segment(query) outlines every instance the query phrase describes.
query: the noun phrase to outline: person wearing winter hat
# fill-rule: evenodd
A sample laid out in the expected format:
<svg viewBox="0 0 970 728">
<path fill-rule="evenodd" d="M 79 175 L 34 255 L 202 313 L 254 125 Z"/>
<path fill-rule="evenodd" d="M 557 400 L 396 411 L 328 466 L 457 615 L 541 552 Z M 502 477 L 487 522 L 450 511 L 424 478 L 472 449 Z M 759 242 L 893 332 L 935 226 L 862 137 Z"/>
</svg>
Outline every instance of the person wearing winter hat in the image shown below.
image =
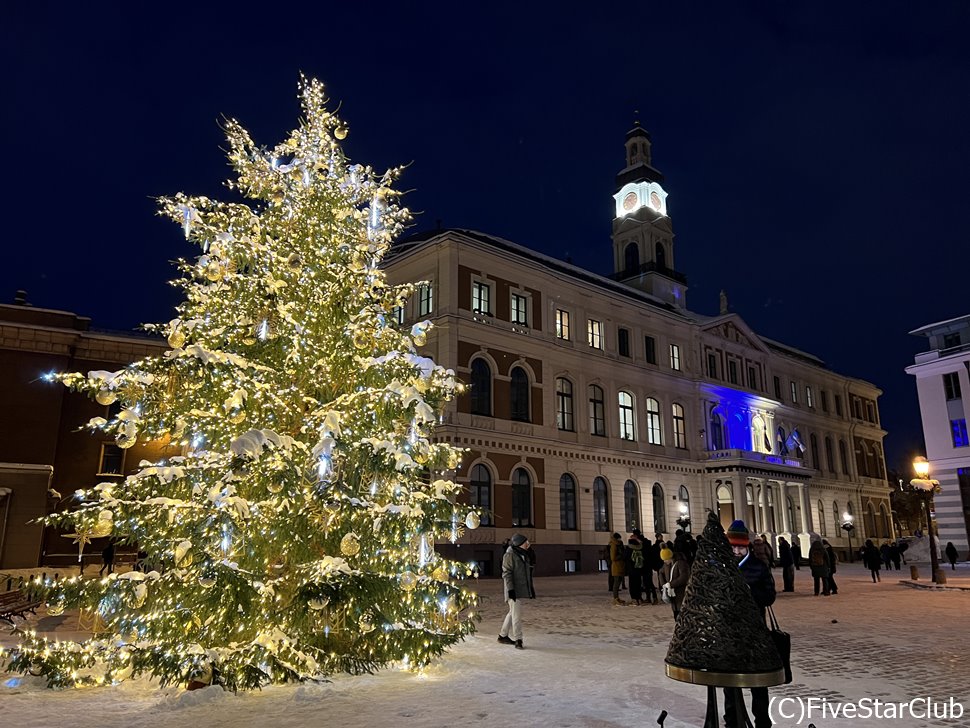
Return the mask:
<svg viewBox="0 0 970 728">
<path fill-rule="evenodd" d="M 726 531 L 726 535 L 734 553 L 739 562 L 738 566 L 751 591 L 752 596 L 764 621 L 767 608 L 774 603 L 776 596 L 775 584 L 767 563 L 753 554 L 750 548 L 751 543 L 749 531 L 742 520 L 734 520 Z M 769 698 L 767 688 L 751 688 L 751 702 L 756 728 L 772 726 L 769 711 Z M 741 728 L 736 725 L 736 700 L 741 699 L 741 690 L 724 688 L 725 708 L 724 718 L 727 728 Z"/>
<path fill-rule="evenodd" d="M 508 611 L 498 637 L 498 643 L 514 645 L 518 649 L 524 649 L 521 612 L 523 598 L 535 598 L 532 576 L 534 563 L 529 554 L 531 545 L 527 537 L 517 532 L 510 540 L 510 544 L 503 557 L 502 568 L 505 599 L 508 605 Z"/>
</svg>

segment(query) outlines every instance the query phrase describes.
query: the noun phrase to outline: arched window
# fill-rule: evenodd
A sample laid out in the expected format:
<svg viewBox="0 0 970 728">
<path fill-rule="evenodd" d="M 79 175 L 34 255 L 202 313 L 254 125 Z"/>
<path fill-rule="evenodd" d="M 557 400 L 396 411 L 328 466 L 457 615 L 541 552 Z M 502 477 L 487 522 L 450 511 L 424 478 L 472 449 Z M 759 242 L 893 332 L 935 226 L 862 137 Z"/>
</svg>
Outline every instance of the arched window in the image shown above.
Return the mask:
<svg viewBox="0 0 970 728">
<path fill-rule="evenodd" d="M 658 400 L 651 398 L 647 398 L 645 402 L 647 422 L 647 438 L 649 444 L 662 445 L 662 437 L 660 407 Z"/>
<path fill-rule="evenodd" d="M 573 408 L 573 388 L 572 384 L 568 379 L 562 378 L 556 378 L 556 385 L 557 407 L 557 426 L 559 430 L 568 431 L 574 431 Z"/>
<path fill-rule="evenodd" d="M 751 446 L 753 451 L 757 452 L 770 453 L 771 451 L 770 443 L 767 437 L 766 427 L 764 419 L 760 416 L 755 416 L 752 420 L 752 441 Z"/>
<path fill-rule="evenodd" d="M 638 488 L 636 483 L 631 480 L 627 480 L 624 485 L 624 510 L 626 531 L 631 532 L 635 528 L 639 528 L 641 525 Z"/>
<path fill-rule="evenodd" d="M 812 463 L 812 467 L 819 471 L 820 467 L 818 441 L 816 436 L 813 432 L 810 436 L 810 443 Z"/>
<path fill-rule="evenodd" d="M 685 485 L 681 485 L 678 490 L 679 506 L 678 525 L 687 532 L 691 532 L 690 497 L 689 492 Z"/>
<path fill-rule="evenodd" d="M 672 406 L 672 418 L 673 424 L 674 446 L 678 448 L 686 448 L 686 423 L 684 409 L 682 405 L 675 403 Z"/>
<path fill-rule="evenodd" d="M 607 532 L 610 530 L 609 521 L 609 506 L 608 491 L 606 481 L 601 477 L 595 477 L 593 485 L 593 504 L 594 530 L 600 532 Z"/>
<path fill-rule="evenodd" d="M 512 526 L 527 526 L 532 524 L 531 503 L 531 480 L 527 471 L 523 468 L 517 468 L 514 472 L 512 478 Z"/>
<path fill-rule="evenodd" d="M 832 441 L 830 437 L 825 437 L 825 450 L 827 467 L 829 472 L 834 473 L 836 472 L 835 467 Z"/>
<path fill-rule="evenodd" d="M 662 487 L 659 483 L 654 483 L 652 490 L 653 517 L 654 527 L 654 532 L 663 534 L 667 532 L 665 509 L 664 495 Z"/>
<path fill-rule="evenodd" d="M 511 419 L 523 422 L 530 422 L 529 411 L 530 387 L 528 373 L 521 367 L 513 367 L 510 374 Z"/>
<path fill-rule="evenodd" d="M 483 358 L 476 358 L 471 365 L 471 415 L 491 416 L 492 412 L 491 402 L 492 398 L 492 373 L 489 365 Z"/>
<path fill-rule="evenodd" d="M 884 504 L 880 504 L 879 511 L 880 509 L 880 521 L 881 531 L 880 536 L 884 538 L 890 538 L 892 534 L 891 526 L 888 512 Z"/>
<path fill-rule="evenodd" d="M 841 512 L 837 502 L 833 500 L 833 520 L 835 527 L 834 535 L 838 535 L 842 532 L 840 531 L 842 522 L 841 517 Z"/>
<path fill-rule="evenodd" d="M 632 241 L 626 247 L 624 251 L 624 269 L 626 273 L 633 273 L 638 271 L 640 267 L 639 250 L 638 245 Z"/>
<path fill-rule="evenodd" d="M 631 394 L 621 390 L 618 394 L 619 426 L 619 434 L 622 440 L 636 440 L 635 427 L 635 419 L 633 399 Z"/>
<path fill-rule="evenodd" d="M 590 385 L 588 389 L 589 401 L 589 418 L 590 434 L 598 436 L 606 436 L 605 419 L 605 407 L 604 394 L 602 388 L 596 385 Z"/>
<path fill-rule="evenodd" d="M 561 476 L 559 485 L 560 491 L 560 528 L 564 531 L 576 530 L 577 526 L 576 499 L 576 485 L 572 476 L 567 473 Z"/>
<path fill-rule="evenodd" d="M 655 246 L 655 255 L 656 265 L 658 270 L 664 270 L 666 267 L 666 253 L 664 245 L 660 242 L 657 242 Z"/>
<path fill-rule="evenodd" d="M 866 520 L 866 536 L 872 537 L 881 536 L 877 531 L 877 527 L 875 515 L 875 509 L 870 501 L 866 506 L 865 518 Z"/>
<path fill-rule="evenodd" d="M 483 464 L 477 464 L 471 469 L 469 486 L 470 492 L 470 504 L 476 507 L 481 519 L 481 525 L 492 525 L 492 499 L 491 494 L 492 480 L 490 471 Z"/>
<path fill-rule="evenodd" d="M 820 499 L 817 504 L 818 512 L 818 521 L 821 533 L 820 535 L 824 537 L 827 536 L 827 527 L 824 515 L 824 507 L 823 503 Z"/>
<path fill-rule="evenodd" d="M 733 500 L 733 495 L 730 487 L 722 484 L 716 487 L 716 499 L 719 519 L 723 527 L 726 528 L 735 520 L 735 512 Z"/>
<path fill-rule="evenodd" d="M 716 409 L 712 409 L 710 417 L 710 437 L 711 449 L 716 451 L 725 449 L 725 435 L 724 418 Z"/>
<path fill-rule="evenodd" d="M 841 466 L 843 474 L 849 475 L 849 469 L 846 444 L 844 440 L 840 439 L 838 445 Z"/>
</svg>

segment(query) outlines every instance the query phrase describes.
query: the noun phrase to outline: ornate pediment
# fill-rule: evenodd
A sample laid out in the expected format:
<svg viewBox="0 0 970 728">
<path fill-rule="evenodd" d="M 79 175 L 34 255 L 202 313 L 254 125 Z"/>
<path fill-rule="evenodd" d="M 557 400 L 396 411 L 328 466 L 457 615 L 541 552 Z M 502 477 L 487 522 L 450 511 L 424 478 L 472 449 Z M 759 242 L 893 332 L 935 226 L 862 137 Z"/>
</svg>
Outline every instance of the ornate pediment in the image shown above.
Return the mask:
<svg viewBox="0 0 970 728">
<path fill-rule="evenodd" d="M 733 314 L 728 317 L 720 319 L 711 323 L 704 327 L 705 331 L 719 338 L 733 343 L 760 350 L 765 351 L 766 347 L 756 334 Z"/>
</svg>

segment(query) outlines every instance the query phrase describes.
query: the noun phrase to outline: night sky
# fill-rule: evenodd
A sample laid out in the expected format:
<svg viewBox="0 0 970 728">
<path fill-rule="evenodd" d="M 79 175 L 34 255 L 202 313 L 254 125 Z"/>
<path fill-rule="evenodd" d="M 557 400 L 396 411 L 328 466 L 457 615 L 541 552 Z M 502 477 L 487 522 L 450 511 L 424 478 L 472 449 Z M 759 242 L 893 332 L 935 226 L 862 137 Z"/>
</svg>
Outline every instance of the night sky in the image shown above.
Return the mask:
<svg viewBox="0 0 970 728">
<path fill-rule="evenodd" d="M 689 308 L 714 315 L 722 287 L 733 309 L 759 333 L 818 355 L 834 370 L 871 381 L 885 391 L 880 401 L 889 466 L 901 465 L 922 445 L 914 380 L 902 371 L 925 342 L 906 333 L 924 324 L 970 313 L 965 293 L 970 210 L 970 5 L 966 2 L 737 2 L 727 3 L 315 3 L 302 12 L 284 3 L 14 3 L 5 7 L 0 36 L 3 89 L 0 124 L 4 146 L 4 263 L 0 277 L 0 301 L 12 302 L 15 289 L 25 288 L 33 305 L 90 315 L 98 328 L 129 329 L 143 322 L 168 320 L 177 301 L 171 259 L 194 254 L 177 226 L 155 215 L 155 197 L 178 192 L 228 197 L 220 117 L 237 117 L 259 142 L 272 147 L 296 124 L 298 72 L 323 79 L 351 130 L 344 147 L 353 160 L 380 168 L 412 162 L 401 183 L 420 230 L 442 225 L 478 229 L 603 273 L 612 272 L 610 233 L 615 175 L 623 165 L 623 141 L 637 111 L 653 139 L 653 164 L 663 173 L 676 237 L 675 266 L 689 277 Z"/>
</svg>

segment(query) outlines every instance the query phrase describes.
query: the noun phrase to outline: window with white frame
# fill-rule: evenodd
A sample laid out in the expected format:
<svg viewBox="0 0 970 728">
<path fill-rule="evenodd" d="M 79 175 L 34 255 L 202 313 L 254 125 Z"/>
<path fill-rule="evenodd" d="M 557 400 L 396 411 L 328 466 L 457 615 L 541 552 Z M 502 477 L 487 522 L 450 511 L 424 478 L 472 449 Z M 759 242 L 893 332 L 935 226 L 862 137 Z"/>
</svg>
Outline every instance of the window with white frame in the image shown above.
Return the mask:
<svg viewBox="0 0 970 728">
<path fill-rule="evenodd" d="M 685 412 L 683 406 L 675 402 L 672 406 L 673 431 L 674 439 L 674 446 L 678 448 L 686 448 L 686 427 Z"/>
<path fill-rule="evenodd" d="M 570 316 L 568 311 L 561 309 L 556 309 L 556 334 L 557 338 L 567 341 L 571 339 L 570 328 Z"/>
<path fill-rule="evenodd" d="M 433 310 L 433 289 L 431 283 L 423 283 L 418 288 L 418 316 L 428 316 Z"/>
<path fill-rule="evenodd" d="M 790 381 L 790 391 L 791 399 L 792 403 L 798 403 L 797 387 L 797 383 L 794 381 Z"/>
<path fill-rule="evenodd" d="M 476 313 L 491 315 L 491 289 L 488 283 L 480 281 L 473 281 L 472 286 L 472 310 Z"/>
<path fill-rule="evenodd" d="M 529 326 L 528 313 L 528 297 L 520 293 L 511 293 L 511 323 L 525 326 Z"/>
<path fill-rule="evenodd" d="M 561 377 L 556 379 L 557 415 L 557 426 L 559 430 L 568 431 L 574 431 L 573 412 L 573 387 L 571 382 L 567 379 Z"/>
<path fill-rule="evenodd" d="M 591 348 L 598 349 L 602 349 L 602 325 L 600 321 L 588 319 L 587 331 L 588 337 L 588 344 Z"/>
<path fill-rule="evenodd" d="M 401 306 L 397 306 L 393 308 L 392 313 L 393 320 L 399 325 L 403 325 L 404 321 L 404 308 Z"/>
<path fill-rule="evenodd" d="M 812 389 L 810 386 L 806 386 L 806 403 L 809 408 L 814 408 L 814 401 Z"/>
<path fill-rule="evenodd" d="M 679 371 L 681 370 L 681 358 L 679 345 L 675 344 L 669 344 L 669 350 L 670 366 L 672 370 Z"/>
<path fill-rule="evenodd" d="M 596 385 L 590 385 L 588 389 L 589 395 L 589 418 L 590 434 L 598 436 L 606 436 L 605 419 L 605 408 L 604 393 L 602 388 Z"/>
<path fill-rule="evenodd" d="M 636 441 L 635 426 L 635 418 L 634 401 L 631 394 L 621 390 L 618 394 L 619 428 L 620 439 Z"/>
<path fill-rule="evenodd" d="M 649 444 L 662 445 L 662 436 L 660 406 L 658 400 L 651 398 L 646 398 L 645 406 L 647 421 L 647 439 Z"/>
</svg>

